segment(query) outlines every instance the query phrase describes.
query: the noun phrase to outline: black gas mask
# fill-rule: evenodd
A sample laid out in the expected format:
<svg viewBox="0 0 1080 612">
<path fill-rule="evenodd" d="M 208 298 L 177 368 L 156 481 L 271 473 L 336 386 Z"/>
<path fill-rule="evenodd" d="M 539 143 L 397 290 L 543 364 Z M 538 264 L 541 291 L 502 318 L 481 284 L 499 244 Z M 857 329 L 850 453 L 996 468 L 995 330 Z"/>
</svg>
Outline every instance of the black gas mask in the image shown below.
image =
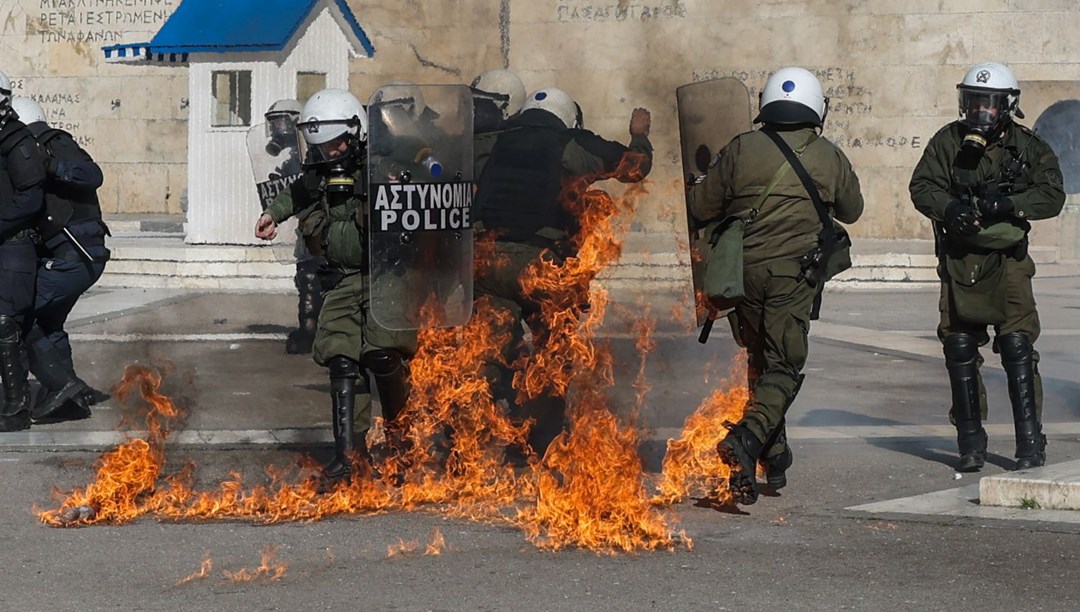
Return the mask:
<svg viewBox="0 0 1080 612">
<path fill-rule="evenodd" d="M 989 144 L 999 138 L 1014 114 L 1023 119 L 1023 115 L 1016 106 L 1017 91 L 976 88 L 960 84 L 958 88 L 958 95 L 960 122 L 965 128 L 961 148 L 968 155 L 981 156 Z"/>
</svg>

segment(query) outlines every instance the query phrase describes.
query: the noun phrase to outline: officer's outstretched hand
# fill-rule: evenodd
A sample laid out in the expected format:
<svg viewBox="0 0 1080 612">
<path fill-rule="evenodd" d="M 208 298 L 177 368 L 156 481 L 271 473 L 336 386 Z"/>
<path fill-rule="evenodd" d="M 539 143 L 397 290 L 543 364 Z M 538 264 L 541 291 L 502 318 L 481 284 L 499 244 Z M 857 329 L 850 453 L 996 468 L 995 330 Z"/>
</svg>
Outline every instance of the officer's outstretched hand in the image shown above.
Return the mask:
<svg viewBox="0 0 1080 612">
<path fill-rule="evenodd" d="M 946 207 L 944 214 L 944 219 L 947 230 L 965 236 L 972 236 L 976 234 L 980 231 L 979 219 L 974 213 L 971 206 L 959 200 L 952 200 Z"/>
<path fill-rule="evenodd" d="M 256 225 L 255 232 L 255 237 L 265 240 L 273 240 L 277 234 L 277 224 L 270 215 L 264 214 L 259 217 Z"/>
<path fill-rule="evenodd" d="M 651 128 L 651 114 L 647 109 L 641 108 L 634 108 L 630 122 L 629 131 L 631 135 L 639 135 L 648 136 Z"/>
</svg>

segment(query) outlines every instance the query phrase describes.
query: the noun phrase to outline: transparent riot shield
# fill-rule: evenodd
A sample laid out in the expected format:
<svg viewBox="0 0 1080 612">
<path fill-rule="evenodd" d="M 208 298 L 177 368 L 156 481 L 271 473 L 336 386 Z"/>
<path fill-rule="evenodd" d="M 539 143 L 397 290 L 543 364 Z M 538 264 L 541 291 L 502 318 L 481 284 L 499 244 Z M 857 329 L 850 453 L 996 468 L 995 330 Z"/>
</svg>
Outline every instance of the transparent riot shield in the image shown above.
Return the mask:
<svg viewBox="0 0 1080 612">
<path fill-rule="evenodd" d="M 468 87 L 456 85 L 389 85 L 375 92 L 368 102 L 369 133 L 368 144 L 369 196 L 368 210 L 370 277 L 370 310 L 376 321 L 388 329 L 417 329 L 427 327 L 464 325 L 472 315 L 473 249 L 472 223 L 473 171 L 472 96 Z"/>
<path fill-rule="evenodd" d="M 717 154 L 733 137 L 752 128 L 750 97 L 747 87 L 736 78 L 722 78 L 680 86 L 676 91 L 684 177 L 694 176 L 699 177 L 706 174 Z M 708 316 L 708 309 L 703 307 L 704 247 L 703 240 L 688 210 L 687 215 L 692 269 L 698 325 L 702 325 Z"/>
<path fill-rule="evenodd" d="M 247 146 L 256 189 L 262 210 L 266 209 L 281 192 L 289 188 L 291 184 L 303 175 L 298 143 L 299 135 L 292 121 L 278 122 L 254 125 L 247 133 Z M 295 217 L 279 226 L 277 237 L 270 242 L 276 260 L 285 264 L 308 260 L 311 256 L 298 233 L 297 228 L 299 219 Z"/>
</svg>

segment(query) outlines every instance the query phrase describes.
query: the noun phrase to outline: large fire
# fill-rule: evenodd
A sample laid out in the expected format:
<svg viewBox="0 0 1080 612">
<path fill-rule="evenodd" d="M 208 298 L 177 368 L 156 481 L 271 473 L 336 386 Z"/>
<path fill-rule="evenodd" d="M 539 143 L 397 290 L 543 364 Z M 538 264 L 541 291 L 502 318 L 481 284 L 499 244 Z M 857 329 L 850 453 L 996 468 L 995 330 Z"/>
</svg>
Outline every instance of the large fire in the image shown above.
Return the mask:
<svg viewBox="0 0 1080 612">
<path fill-rule="evenodd" d="M 365 470 L 329 491 L 320 491 L 315 463 L 287 469 L 268 467 L 253 484 L 238 472 L 209 489 L 196 489 L 196 468 L 192 463 L 166 472 L 165 443 L 182 414 L 160 390 L 162 374 L 150 368 L 129 366 L 119 387 L 117 398 L 143 406 L 147 431 L 99 458 L 95 482 L 67 493 L 56 508 L 37 512 L 43 522 L 55 526 L 125 523 L 144 516 L 173 521 L 246 520 L 259 523 L 313 520 L 331 516 L 421 509 L 473 520 L 514 524 L 537 546 L 549 550 L 577 547 L 604 552 L 688 548 L 692 541 L 675 528 L 675 519 L 661 507 L 695 493 L 713 495 L 728 475 L 714 452 L 726 420 L 738 420 L 746 390 L 718 391 L 688 421 L 681 439 L 670 443 L 658 486 L 646 472 L 638 453 L 642 440 L 639 417 L 649 386 L 645 376 L 645 358 L 655 346 L 652 336 L 656 324 L 648 307 L 633 327 L 641 364 L 634 384 L 636 404 L 619 414 L 605 393 L 614 383 L 611 351 L 595 339 L 607 308 L 607 293 L 591 283 L 602 270 L 620 256 L 619 220 L 628 218 L 646 187 L 638 182 L 617 199 L 583 181 L 565 186 L 567 206 L 581 222 L 574 253 L 563 262 L 539 261 L 521 279 L 522 287 L 540 302 L 546 336 L 513 364 L 513 383 L 521 401 L 549 394 L 566 400 L 570 424 L 541 457 L 532 456 L 526 469 L 516 469 L 503 458 L 506 446 L 525 447 L 531 421 L 516 423 L 495 399 L 481 369 L 508 339 L 496 333 L 498 312 L 478 301 L 472 320 L 462 327 L 422 329 L 418 351 L 410 363 L 411 396 L 403 414 L 404 438 L 391 450 L 378 426 L 368 435 L 375 454 L 375 471 Z M 617 172 L 633 176 L 642 159 L 628 154 Z M 478 244 L 479 265 L 500 265 L 490 258 L 490 245 Z M 274 579 L 278 570 L 267 557 L 256 574 Z M 438 554 L 444 546 L 439 533 L 425 554 Z"/>
</svg>

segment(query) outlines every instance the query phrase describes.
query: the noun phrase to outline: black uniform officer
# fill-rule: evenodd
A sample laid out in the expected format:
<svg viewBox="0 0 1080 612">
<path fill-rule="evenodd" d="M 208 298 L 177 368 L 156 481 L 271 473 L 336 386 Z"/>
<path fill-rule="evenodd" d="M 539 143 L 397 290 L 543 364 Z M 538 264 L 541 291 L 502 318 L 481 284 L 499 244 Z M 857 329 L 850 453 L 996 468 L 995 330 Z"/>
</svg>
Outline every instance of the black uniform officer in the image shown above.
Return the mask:
<svg viewBox="0 0 1080 612">
<path fill-rule="evenodd" d="M 43 186 L 46 176 L 44 160 L 32 135 L 11 110 L 11 82 L 5 74 L 0 73 L 0 370 L 4 392 L 4 401 L 0 409 L 0 431 L 18 431 L 30 426 L 30 397 L 26 371 L 22 361 L 22 343 L 32 314 L 37 261 L 32 229 L 43 208 Z"/>
</svg>

